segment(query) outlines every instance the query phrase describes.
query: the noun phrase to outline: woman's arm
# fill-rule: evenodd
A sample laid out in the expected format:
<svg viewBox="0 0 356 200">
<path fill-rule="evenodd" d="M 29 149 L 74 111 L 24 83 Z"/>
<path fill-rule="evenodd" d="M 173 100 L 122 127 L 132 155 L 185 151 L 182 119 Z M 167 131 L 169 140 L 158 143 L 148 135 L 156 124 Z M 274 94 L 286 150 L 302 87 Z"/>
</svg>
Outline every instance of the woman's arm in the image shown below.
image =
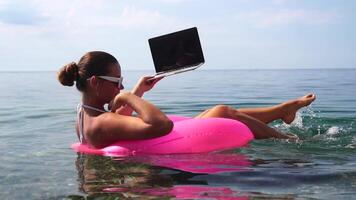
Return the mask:
<svg viewBox="0 0 356 200">
<path fill-rule="evenodd" d="M 106 113 L 99 116 L 97 118 L 93 123 L 92 131 L 88 132 L 88 142 L 98 149 L 119 140 L 124 140 L 147 139 L 162 136 L 170 132 L 173 127 L 173 122 L 162 112 L 152 104 L 130 93 L 121 93 L 115 97 L 114 101 L 113 110 L 123 104 L 126 104 L 131 107 L 134 111 L 138 113 L 138 117 L 126 116 L 113 113 Z"/>
</svg>

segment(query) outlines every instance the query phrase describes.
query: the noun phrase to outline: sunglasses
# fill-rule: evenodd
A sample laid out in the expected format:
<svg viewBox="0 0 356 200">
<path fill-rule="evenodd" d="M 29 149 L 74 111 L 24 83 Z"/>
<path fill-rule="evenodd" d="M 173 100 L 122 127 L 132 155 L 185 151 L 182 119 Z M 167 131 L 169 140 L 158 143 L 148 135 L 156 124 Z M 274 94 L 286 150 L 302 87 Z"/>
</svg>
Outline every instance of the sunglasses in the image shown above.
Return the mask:
<svg viewBox="0 0 356 200">
<path fill-rule="evenodd" d="M 97 77 L 108 81 L 113 82 L 118 84 L 117 86 L 120 90 L 122 85 L 123 79 L 123 77 L 119 77 L 105 76 L 97 76 Z"/>
</svg>

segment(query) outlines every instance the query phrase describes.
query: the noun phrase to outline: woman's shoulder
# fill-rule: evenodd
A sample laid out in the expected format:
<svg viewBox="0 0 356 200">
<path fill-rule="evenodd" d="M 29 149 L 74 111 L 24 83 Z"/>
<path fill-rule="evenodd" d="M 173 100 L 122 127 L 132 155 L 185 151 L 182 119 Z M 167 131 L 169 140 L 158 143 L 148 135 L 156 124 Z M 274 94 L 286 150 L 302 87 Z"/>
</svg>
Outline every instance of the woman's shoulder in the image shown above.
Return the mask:
<svg viewBox="0 0 356 200">
<path fill-rule="evenodd" d="M 140 120 L 136 117 L 132 116 L 128 116 L 110 112 L 107 112 L 92 118 L 91 120 L 90 127 L 90 131 L 87 133 L 90 134 L 105 133 L 110 132 L 108 133 L 114 132 L 118 132 L 124 130 L 128 126 L 133 126 L 137 125 Z"/>
<path fill-rule="evenodd" d="M 89 125 L 91 130 L 90 132 L 93 133 L 100 130 L 101 129 L 111 123 L 114 123 L 118 121 L 118 119 L 120 119 L 122 118 L 121 115 L 114 113 L 110 112 L 106 112 L 97 116 L 91 117 Z"/>
<path fill-rule="evenodd" d="M 123 115 L 121 114 L 110 112 L 106 112 L 104 113 L 99 115 L 93 118 L 93 123 L 99 126 L 106 123 L 110 123 L 115 122 L 115 123 L 120 122 L 124 122 L 132 118 L 136 118 L 137 117 Z"/>
<path fill-rule="evenodd" d="M 86 132 L 87 141 L 93 146 L 97 148 L 102 148 L 100 147 L 106 146 L 112 143 L 120 140 L 135 139 L 141 139 L 146 136 L 149 131 L 145 130 L 150 127 L 142 121 L 142 120 L 136 117 L 132 116 L 127 116 L 114 113 L 104 113 L 95 117 L 92 121 Z"/>
</svg>

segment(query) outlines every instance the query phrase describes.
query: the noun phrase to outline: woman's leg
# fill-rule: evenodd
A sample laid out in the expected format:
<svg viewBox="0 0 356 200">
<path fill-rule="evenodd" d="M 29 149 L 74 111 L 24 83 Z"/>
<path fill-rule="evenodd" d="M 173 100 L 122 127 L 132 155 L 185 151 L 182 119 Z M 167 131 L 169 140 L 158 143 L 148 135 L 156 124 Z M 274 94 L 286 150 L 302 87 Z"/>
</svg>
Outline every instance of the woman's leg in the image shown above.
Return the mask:
<svg viewBox="0 0 356 200">
<path fill-rule="evenodd" d="M 297 99 L 292 100 L 273 106 L 269 107 L 257 108 L 244 108 L 238 109 L 236 110 L 240 112 L 246 114 L 263 122 L 267 124 L 273 121 L 278 119 L 282 119 L 285 123 L 290 123 L 294 120 L 296 112 L 301 108 L 310 104 L 315 100 L 316 96 L 313 94 L 309 94 L 304 96 Z M 207 110 L 197 116 L 199 118 L 204 116 L 210 110 Z"/>
<path fill-rule="evenodd" d="M 231 107 L 224 105 L 218 105 L 206 111 L 197 117 L 198 118 L 208 118 L 212 117 L 225 118 L 234 119 L 240 121 L 246 125 L 251 130 L 254 135 L 255 139 L 264 139 L 274 137 L 274 138 L 289 139 L 294 139 L 297 137 L 284 134 L 277 131 L 272 128 L 268 127 L 265 123 L 259 120 L 237 110 Z"/>
<path fill-rule="evenodd" d="M 274 106 L 261 108 L 245 108 L 237 109 L 237 111 L 241 112 L 259 120 L 267 124 L 273 121 L 278 119 L 282 119 L 285 123 L 290 123 L 294 120 L 296 112 L 301 108 L 309 105 L 315 100 L 316 96 L 313 94 L 309 94 L 304 96 L 297 99 L 291 100 Z"/>
</svg>

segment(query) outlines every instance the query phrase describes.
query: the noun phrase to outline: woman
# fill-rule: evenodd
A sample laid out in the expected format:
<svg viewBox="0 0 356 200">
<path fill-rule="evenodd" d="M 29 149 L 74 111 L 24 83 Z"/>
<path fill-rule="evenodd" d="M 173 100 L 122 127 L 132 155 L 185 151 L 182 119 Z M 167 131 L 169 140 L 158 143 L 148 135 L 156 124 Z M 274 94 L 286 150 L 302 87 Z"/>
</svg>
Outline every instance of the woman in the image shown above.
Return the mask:
<svg viewBox="0 0 356 200">
<path fill-rule="evenodd" d="M 159 137 L 167 134 L 173 129 L 173 123 L 166 115 L 155 106 L 147 101 L 141 98 L 143 94 L 151 89 L 160 79 L 152 81 L 148 81 L 149 77 L 142 77 L 131 92 L 119 92 L 124 88 L 122 84 L 121 68 L 117 60 L 111 55 L 107 53 L 98 51 L 93 51 L 85 54 L 80 60 L 78 64 L 71 63 L 61 68 L 58 75 L 58 79 L 60 83 L 66 86 L 73 86 L 75 81 L 78 90 L 82 92 L 82 104 L 78 106 L 78 120 L 76 126 L 77 134 L 80 142 L 88 144 L 93 147 L 100 148 L 107 146 L 119 140 L 126 140 L 145 139 Z M 228 118 L 238 120 L 247 125 L 254 135 L 256 139 L 275 138 L 285 138 L 283 139 L 295 138 L 295 136 L 287 135 L 270 128 L 267 124 L 277 119 L 281 119 L 286 123 L 290 123 L 294 120 L 297 110 L 312 103 L 316 98 L 314 94 L 309 94 L 300 98 L 282 103 L 271 107 L 259 108 L 249 108 L 237 109 L 223 105 L 218 105 L 199 114 L 196 118 L 206 118 L 213 117 Z M 110 112 L 104 111 L 104 105 L 109 103 Z M 133 110 L 137 113 L 137 117 L 132 115 Z"/>
</svg>

